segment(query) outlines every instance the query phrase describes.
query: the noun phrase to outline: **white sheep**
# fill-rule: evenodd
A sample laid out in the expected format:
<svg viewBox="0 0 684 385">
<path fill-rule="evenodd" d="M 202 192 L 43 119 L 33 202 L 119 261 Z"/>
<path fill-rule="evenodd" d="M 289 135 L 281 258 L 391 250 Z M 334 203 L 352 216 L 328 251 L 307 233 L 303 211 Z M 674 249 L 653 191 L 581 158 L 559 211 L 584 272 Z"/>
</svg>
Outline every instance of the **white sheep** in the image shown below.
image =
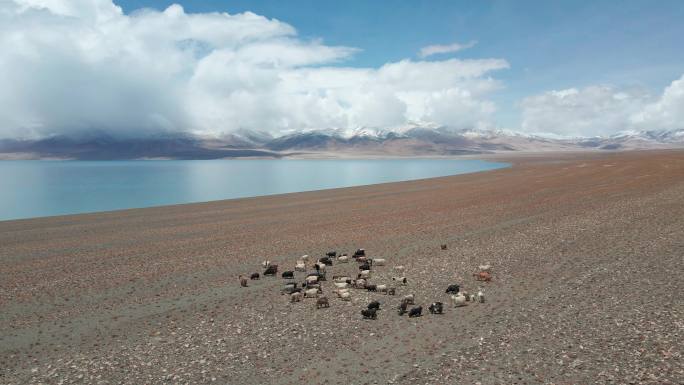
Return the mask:
<svg viewBox="0 0 684 385">
<path fill-rule="evenodd" d="M 407 283 L 407 278 L 403 276 L 401 277 L 392 277 L 392 280 L 397 282 L 402 285 L 406 285 Z"/>
<path fill-rule="evenodd" d="M 394 266 L 394 270 L 399 273 L 403 273 L 405 270 L 405 266 L 401 265 L 397 265 L 399 266 Z"/>
<path fill-rule="evenodd" d="M 339 294 L 339 298 L 344 301 L 350 301 L 351 299 L 351 293 L 347 291 L 346 291 Z"/>
<path fill-rule="evenodd" d="M 333 276 L 333 281 L 336 282 L 346 282 L 349 280 L 351 280 L 351 277 L 349 276 Z"/>
<path fill-rule="evenodd" d="M 348 288 L 349 284 L 346 282 L 334 282 L 335 287 L 339 289 L 343 289 Z"/>
<path fill-rule="evenodd" d="M 384 259 L 372 259 L 372 265 L 377 266 L 384 266 L 386 262 L 386 260 Z"/>
<path fill-rule="evenodd" d="M 300 302 L 302 299 L 302 293 L 300 292 L 295 292 L 290 295 L 290 301 L 293 302 Z"/>
<path fill-rule="evenodd" d="M 319 267 L 318 268 L 317 270 L 321 272 L 325 272 L 326 270 L 326 265 L 324 263 L 318 262 L 315 265 Z"/>
<path fill-rule="evenodd" d="M 366 282 L 366 280 L 364 279 L 358 279 L 353 282 L 353 287 L 356 288 L 361 288 L 361 289 L 365 288 Z"/>
<path fill-rule="evenodd" d="M 484 293 L 482 289 L 480 289 L 477 294 L 477 298 L 478 302 L 483 303 L 485 302 L 485 297 Z"/>
<path fill-rule="evenodd" d="M 359 277 L 362 279 L 369 279 L 371 271 L 369 270 L 363 270 L 359 273 Z"/>
<path fill-rule="evenodd" d="M 304 262 L 302 261 L 298 261 L 295 267 L 295 271 L 304 272 L 306 272 L 306 266 Z"/>
<path fill-rule="evenodd" d="M 486 272 L 491 273 L 492 267 L 492 265 L 488 263 L 487 264 L 481 265 L 478 266 L 480 272 Z"/>
<path fill-rule="evenodd" d="M 335 289 L 333 292 L 339 297 L 342 293 L 347 292 L 351 291 L 350 290 L 349 288 L 344 288 L 342 289 Z"/>
<path fill-rule="evenodd" d="M 386 294 L 388 290 L 388 286 L 385 284 L 381 284 L 376 286 L 376 291 L 378 292 L 382 292 Z"/>
<path fill-rule="evenodd" d="M 262 267 L 265 268 L 269 267 L 271 263 L 269 260 L 266 260 L 262 262 Z"/>
<path fill-rule="evenodd" d="M 402 302 L 407 302 L 405 303 L 409 304 L 413 305 L 414 303 L 415 298 L 414 294 L 407 294 L 409 295 L 405 295 L 402 299 Z"/>
<path fill-rule="evenodd" d="M 466 305 L 466 300 L 465 296 L 461 293 L 456 294 L 458 295 L 452 295 L 451 297 L 454 307 L 461 307 Z"/>
<path fill-rule="evenodd" d="M 318 282 L 318 276 L 309 276 L 305 278 L 306 283 L 309 284 L 314 284 Z"/>
<path fill-rule="evenodd" d="M 300 257 L 300 260 L 305 261 L 305 262 L 308 261 L 309 257 L 308 255 L 304 255 Z"/>
<path fill-rule="evenodd" d="M 319 290 L 317 289 L 307 289 L 304 293 L 304 297 L 309 298 L 317 298 L 319 293 Z"/>
<path fill-rule="evenodd" d="M 344 255 L 337 258 L 339 264 L 340 263 L 348 263 L 349 261 L 349 256 Z"/>
</svg>

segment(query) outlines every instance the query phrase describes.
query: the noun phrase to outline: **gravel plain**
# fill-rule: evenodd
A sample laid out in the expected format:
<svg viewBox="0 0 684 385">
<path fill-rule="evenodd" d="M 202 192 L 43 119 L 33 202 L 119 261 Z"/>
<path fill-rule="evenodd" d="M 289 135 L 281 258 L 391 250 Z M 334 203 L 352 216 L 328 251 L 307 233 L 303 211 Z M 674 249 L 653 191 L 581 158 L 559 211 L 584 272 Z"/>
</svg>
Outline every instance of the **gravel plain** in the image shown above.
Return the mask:
<svg viewBox="0 0 684 385">
<path fill-rule="evenodd" d="M 450 177 L 274 196 L 103 213 L 0 222 L 0 384 L 199 384 L 590 384 L 684 384 L 684 318 L 684 151 L 648 151 L 638 152 L 527 155 L 510 158 L 513 168 Z M 387 266 L 374 268 L 371 282 L 392 284 L 393 265 L 406 265 L 407 286 L 397 286 L 396 297 L 353 289 L 349 303 L 335 298 L 329 281 L 322 287 L 331 307 L 317 310 L 314 298 L 291 304 L 280 291 L 285 281 L 280 276 L 253 281 L 241 289 L 237 275 L 263 271 L 259 262 L 268 259 L 291 271 L 298 256 L 320 257 L 330 250 L 350 253 L 363 247 L 370 257 L 388 259 Z M 487 301 L 453 309 L 444 290 L 454 282 L 469 292 L 483 289 Z M 399 317 L 395 309 L 402 295 L 411 293 L 424 309 L 422 318 Z M 472 275 L 483 262 L 493 264 L 493 282 L 476 282 Z M 362 320 L 360 312 L 372 299 L 382 302 L 377 320 Z M 357 263 L 339 264 L 335 261 L 327 275 L 357 274 Z M 426 309 L 433 300 L 447 304 L 443 315 L 430 315 Z M 296 272 L 296 281 L 301 282 L 305 274 Z"/>
</svg>

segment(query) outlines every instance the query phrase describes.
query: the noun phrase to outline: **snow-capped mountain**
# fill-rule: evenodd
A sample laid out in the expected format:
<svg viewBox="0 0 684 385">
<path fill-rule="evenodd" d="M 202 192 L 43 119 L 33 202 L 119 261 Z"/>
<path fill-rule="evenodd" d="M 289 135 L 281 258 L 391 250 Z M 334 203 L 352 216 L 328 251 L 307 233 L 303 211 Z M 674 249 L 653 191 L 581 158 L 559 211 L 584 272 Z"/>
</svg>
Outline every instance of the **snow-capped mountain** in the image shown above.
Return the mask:
<svg viewBox="0 0 684 385">
<path fill-rule="evenodd" d="M 0 140 L 0 158 L 134 159 L 145 158 L 206 159 L 241 157 L 281 157 L 306 154 L 321 156 L 371 155 L 376 156 L 442 156 L 504 152 L 579 151 L 597 151 L 643 149 L 684 148 L 684 129 L 674 130 L 624 131 L 608 137 L 578 138 L 552 138 L 496 129 L 455 129 L 430 124 L 412 123 L 400 127 L 388 128 L 361 127 L 353 129 L 333 129 L 309 130 L 280 135 L 272 135 L 265 132 L 241 130 L 219 137 L 205 138 L 189 136 L 136 139 L 53 137 L 34 141 Z"/>
</svg>

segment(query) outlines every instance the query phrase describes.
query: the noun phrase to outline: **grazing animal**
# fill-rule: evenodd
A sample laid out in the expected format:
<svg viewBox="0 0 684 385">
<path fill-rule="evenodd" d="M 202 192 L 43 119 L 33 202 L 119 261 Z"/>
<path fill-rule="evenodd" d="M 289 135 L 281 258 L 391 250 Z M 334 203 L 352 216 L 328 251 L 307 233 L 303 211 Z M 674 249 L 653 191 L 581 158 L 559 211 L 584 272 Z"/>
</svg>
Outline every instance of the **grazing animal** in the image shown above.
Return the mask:
<svg viewBox="0 0 684 385">
<path fill-rule="evenodd" d="M 407 308 L 408 302 L 403 300 L 402 300 L 399 306 L 398 307 L 398 315 L 402 316 L 404 314 L 407 312 Z"/>
<path fill-rule="evenodd" d="M 258 273 L 252 273 L 250 277 L 250 280 L 259 280 L 260 278 L 260 274 Z"/>
<path fill-rule="evenodd" d="M 284 271 L 281 275 L 282 278 L 287 279 L 294 279 L 294 272 L 292 271 Z"/>
<path fill-rule="evenodd" d="M 445 244 L 441 244 L 441 250 L 447 250 L 447 245 Z"/>
<path fill-rule="evenodd" d="M 470 302 L 475 302 L 476 300 L 476 295 L 474 294 L 470 294 L 469 298 Z"/>
<path fill-rule="evenodd" d="M 317 299 L 316 304 L 316 308 L 319 309 L 323 307 L 329 307 L 329 303 L 328 298 L 324 296 Z"/>
<path fill-rule="evenodd" d="M 420 317 L 422 314 L 422 306 L 412 308 L 409 312 L 409 318 L 418 317 Z"/>
<path fill-rule="evenodd" d="M 387 290 L 386 294 L 389 295 L 395 295 L 396 293 L 396 288 L 393 287 L 389 287 Z"/>
<path fill-rule="evenodd" d="M 326 270 L 326 264 L 321 262 L 319 262 L 314 265 L 317 271 L 321 272 L 325 272 Z"/>
<path fill-rule="evenodd" d="M 294 292 L 290 294 L 290 301 L 293 302 L 299 302 L 302 300 L 303 296 L 301 292 Z"/>
<path fill-rule="evenodd" d="M 366 263 L 359 265 L 359 270 L 371 270 L 371 265 L 367 263 Z"/>
<path fill-rule="evenodd" d="M 466 301 L 470 301 L 470 294 L 466 291 L 460 291 L 460 293 L 464 295 L 466 299 Z"/>
<path fill-rule="evenodd" d="M 246 278 L 241 275 L 239 277 L 240 285 L 241 287 L 245 287 L 249 286 L 247 284 L 248 282 Z"/>
<path fill-rule="evenodd" d="M 432 314 L 443 314 L 443 303 L 441 302 L 433 302 L 429 307 L 429 312 Z"/>
<path fill-rule="evenodd" d="M 397 265 L 399 266 L 394 266 L 394 270 L 399 273 L 403 273 L 405 270 L 405 266 L 401 265 Z"/>
<path fill-rule="evenodd" d="M 466 306 L 466 300 L 465 296 L 461 293 L 459 293 L 459 294 L 451 296 L 452 304 L 453 302 L 454 307 L 459 307 Z"/>
<path fill-rule="evenodd" d="M 318 290 L 319 294 L 323 292 L 320 283 L 317 284 L 309 285 L 308 284 L 307 289 L 314 289 Z"/>
<path fill-rule="evenodd" d="M 485 271 L 481 271 L 483 272 L 476 273 L 472 275 L 477 279 L 475 280 L 488 282 L 492 280 L 491 274 Z"/>
<path fill-rule="evenodd" d="M 373 284 L 367 284 L 366 286 L 366 290 L 369 292 L 373 292 L 377 291 L 377 285 Z"/>
<path fill-rule="evenodd" d="M 300 260 L 304 261 L 304 262 L 308 261 L 309 257 L 308 255 L 304 255 L 300 257 Z"/>
<path fill-rule="evenodd" d="M 317 298 L 319 293 L 319 290 L 314 288 L 315 289 L 307 289 L 304 293 L 304 297 L 311 298 Z"/>
<path fill-rule="evenodd" d="M 345 255 L 341 255 L 343 256 L 338 257 L 338 263 L 348 263 L 349 261 L 349 257 Z"/>
<path fill-rule="evenodd" d="M 351 293 L 347 291 L 339 294 L 339 298 L 345 301 L 350 301 L 351 299 Z"/>
<path fill-rule="evenodd" d="M 328 257 L 318 259 L 320 260 L 317 262 L 327 266 L 332 266 L 333 264 L 332 260 Z"/>
<path fill-rule="evenodd" d="M 380 310 L 380 303 L 377 301 L 371 301 L 367 306 L 368 309 L 371 309 Z"/>
<path fill-rule="evenodd" d="M 451 284 L 453 285 L 449 285 L 445 292 L 445 293 L 450 294 L 455 294 L 459 292 L 460 290 L 460 286 L 457 284 Z"/>
<path fill-rule="evenodd" d="M 268 260 L 266 260 L 262 262 L 262 267 L 264 268 L 268 268 L 271 264 L 272 263 Z"/>
<path fill-rule="evenodd" d="M 481 265 L 478 266 L 478 269 L 482 272 L 486 272 L 491 273 L 492 267 L 492 265 L 488 263 L 487 264 Z"/>
<path fill-rule="evenodd" d="M 337 289 L 333 291 L 338 297 L 342 297 L 340 296 L 344 293 L 349 293 L 349 289 L 347 288 L 343 289 Z"/>
<path fill-rule="evenodd" d="M 414 294 L 408 294 L 403 297 L 402 301 L 406 301 L 407 303 L 412 305 L 414 304 L 414 300 L 415 298 Z"/>
<path fill-rule="evenodd" d="M 345 276 L 334 275 L 333 277 L 333 281 L 336 282 L 343 282 L 350 283 L 351 277 L 349 276 L 343 275 Z"/>
<path fill-rule="evenodd" d="M 366 279 L 370 278 L 370 270 L 363 270 L 358 274 L 357 279 Z"/>
<path fill-rule="evenodd" d="M 360 311 L 364 319 L 376 319 L 377 317 L 377 313 L 375 309 L 364 309 Z"/>
<path fill-rule="evenodd" d="M 365 288 L 366 284 L 366 280 L 360 278 L 355 281 L 354 280 L 353 286 L 354 288 L 361 289 Z"/>
<path fill-rule="evenodd" d="M 363 249 L 357 249 L 355 253 L 354 254 L 354 258 L 358 257 L 359 256 L 365 256 L 365 250 Z"/>
<path fill-rule="evenodd" d="M 386 260 L 384 259 L 375 259 L 375 258 L 370 260 L 372 266 L 373 265 L 379 266 L 383 266 L 386 264 Z"/>
<path fill-rule="evenodd" d="M 346 282 L 335 282 L 334 284 L 336 288 L 341 289 L 348 288 L 349 286 L 350 285 Z"/>
<path fill-rule="evenodd" d="M 392 280 L 397 282 L 402 285 L 406 285 L 407 283 L 407 278 L 405 277 L 392 277 Z"/>
<path fill-rule="evenodd" d="M 304 272 L 306 272 L 306 265 L 303 261 L 299 261 L 295 266 L 295 271 Z"/>
<path fill-rule="evenodd" d="M 364 256 L 357 256 L 356 259 L 357 263 L 368 263 L 368 258 Z"/>
<path fill-rule="evenodd" d="M 477 299 L 479 303 L 485 303 L 485 296 L 483 290 L 479 290 L 477 294 Z"/>
<path fill-rule="evenodd" d="M 387 285 L 383 284 L 379 285 L 377 285 L 376 289 L 378 292 L 382 292 L 386 294 L 388 289 Z"/>
<path fill-rule="evenodd" d="M 301 288 L 296 288 L 295 286 L 291 286 L 289 285 L 287 286 L 286 286 L 281 290 L 281 294 L 291 294 L 297 292 L 301 292 Z"/>
<path fill-rule="evenodd" d="M 278 265 L 277 265 L 272 264 L 268 266 L 264 272 L 263 275 L 266 276 L 270 275 L 271 276 L 275 276 L 277 273 L 278 269 Z"/>
<path fill-rule="evenodd" d="M 328 257 L 333 258 L 337 257 L 337 252 L 335 251 L 329 251 L 331 252 L 327 252 L 326 255 Z"/>
</svg>

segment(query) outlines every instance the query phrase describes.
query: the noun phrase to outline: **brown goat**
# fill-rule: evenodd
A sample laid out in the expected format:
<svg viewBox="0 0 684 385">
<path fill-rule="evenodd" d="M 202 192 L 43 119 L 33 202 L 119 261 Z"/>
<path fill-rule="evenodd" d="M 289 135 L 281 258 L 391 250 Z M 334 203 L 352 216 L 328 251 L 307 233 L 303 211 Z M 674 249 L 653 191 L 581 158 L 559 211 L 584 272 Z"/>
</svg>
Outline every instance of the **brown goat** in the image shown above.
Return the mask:
<svg viewBox="0 0 684 385">
<path fill-rule="evenodd" d="M 327 297 L 321 297 L 317 299 L 316 305 L 317 309 L 321 308 L 322 307 L 329 307 L 329 302 Z"/>
<path fill-rule="evenodd" d="M 482 271 L 483 272 L 476 273 L 472 275 L 479 281 L 483 281 L 487 282 L 491 281 L 492 278 L 490 273 Z"/>
</svg>

